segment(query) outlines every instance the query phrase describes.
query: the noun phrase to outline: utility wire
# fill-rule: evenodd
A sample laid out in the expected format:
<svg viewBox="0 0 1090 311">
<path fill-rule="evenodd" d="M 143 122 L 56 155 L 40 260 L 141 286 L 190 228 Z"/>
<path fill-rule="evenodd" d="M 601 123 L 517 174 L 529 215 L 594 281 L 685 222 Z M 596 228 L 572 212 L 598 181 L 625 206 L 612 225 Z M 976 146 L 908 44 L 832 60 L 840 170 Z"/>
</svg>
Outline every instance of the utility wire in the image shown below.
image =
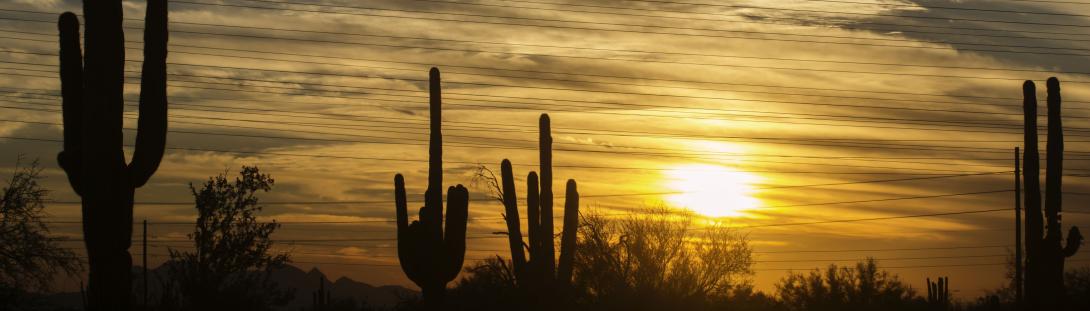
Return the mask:
<svg viewBox="0 0 1090 311">
<path fill-rule="evenodd" d="M 321 10 L 311 10 L 279 8 L 220 3 L 208 3 L 184 1 L 171 1 L 175 4 L 183 4 L 240 8 L 342 15 L 363 16 L 402 19 L 445 21 L 450 22 L 542 28 L 582 30 L 679 36 L 718 38 L 806 43 L 881 47 L 919 49 L 945 50 L 950 48 L 943 46 L 897 45 L 861 43 L 854 42 L 821 41 L 798 39 L 760 38 L 753 37 L 684 33 L 621 29 L 596 28 L 558 25 L 539 25 L 510 22 L 469 20 L 450 18 L 437 18 L 431 17 L 387 15 L 353 12 L 340 12 Z M 722 32 L 735 33 L 740 31 L 678 27 L 622 24 L 618 23 L 593 22 L 517 17 L 511 17 L 464 13 L 416 11 L 347 6 L 310 4 L 301 4 L 270 1 L 260 1 L 274 3 L 373 10 L 428 14 L 448 16 L 461 16 L 543 21 L 613 26 L 640 27 L 653 27 L 657 29 L 696 30 L 714 32 Z M 959 51 L 966 51 L 1023 54 L 1066 56 L 1090 56 L 1089 54 L 1030 51 L 1020 51 L 964 48 Z M 808 36 L 796 34 L 785 34 L 783 35 Z M 860 38 L 844 37 L 847 39 L 862 39 Z"/>
</svg>

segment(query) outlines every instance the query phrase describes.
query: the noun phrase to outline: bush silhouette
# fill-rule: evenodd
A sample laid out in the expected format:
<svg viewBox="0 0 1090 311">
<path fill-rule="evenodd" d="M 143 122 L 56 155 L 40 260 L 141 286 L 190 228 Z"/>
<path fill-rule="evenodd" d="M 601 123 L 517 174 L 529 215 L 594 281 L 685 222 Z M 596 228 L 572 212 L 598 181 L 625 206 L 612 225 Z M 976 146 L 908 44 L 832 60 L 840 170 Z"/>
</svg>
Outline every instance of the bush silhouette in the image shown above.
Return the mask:
<svg viewBox="0 0 1090 311">
<path fill-rule="evenodd" d="M 75 253 L 62 245 L 59 238 L 51 236 L 49 228 L 46 224 L 45 202 L 49 191 L 40 184 L 42 169 L 36 160 L 26 167 L 20 160 L 16 162 L 14 171 L 7 183 L 0 192 L 0 310 L 16 310 L 31 309 L 31 305 L 35 303 L 32 292 L 45 292 L 52 289 L 51 283 L 60 272 L 72 277 L 78 276 L 83 267 Z"/>
<path fill-rule="evenodd" d="M 194 252 L 170 249 L 170 260 L 166 263 L 168 288 L 164 290 L 162 306 L 167 309 L 190 310 L 271 310 L 273 306 L 285 305 L 293 296 L 292 291 L 280 289 L 276 283 L 270 280 L 271 273 L 289 262 L 288 254 L 271 254 L 272 242 L 270 237 L 279 226 L 275 221 L 268 223 L 258 222 L 257 215 L 262 209 L 257 196 L 258 192 L 268 192 L 275 181 L 255 167 L 243 167 L 238 178 L 233 183 L 228 180 L 226 173 L 210 178 L 199 189 L 191 184 L 190 188 L 195 200 L 198 216 L 194 230 L 188 237 L 194 241 Z"/>
<path fill-rule="evenodd" d="M 660 310 L 664 309 L 693 310 L 711 309 L 720 298 L 729 297 L 734 290 L 748 287 L 748 278 L 753 264 L 752 251 L 746 236 L 720 224 L 710 224 L 705 228 L 694 228 L 692 216 L 681 215 L 663 208 L 651 208 L 636 211 L 633 215 L 617 219 L 594 213 L 583 216 L 575 262 L 574 284 L 580 300 L 596 307 L 612 310 Z"/>
<path fill-rule="evenodd" d="M 790 310 L 808 310 L 812 311 L 835 310 L 922 310 L 922 304 L 915 299 L 915 291 L 896 276 L 885 271 L 880 270 L 876 260 L 869 258 L 850 267 L 843 267 L 832 264 L 823 270 L 818 269 L 806 274 L 800 273 L 791 273 L 776 284 L 777 292 L 786 308 Z"/>
</svg>

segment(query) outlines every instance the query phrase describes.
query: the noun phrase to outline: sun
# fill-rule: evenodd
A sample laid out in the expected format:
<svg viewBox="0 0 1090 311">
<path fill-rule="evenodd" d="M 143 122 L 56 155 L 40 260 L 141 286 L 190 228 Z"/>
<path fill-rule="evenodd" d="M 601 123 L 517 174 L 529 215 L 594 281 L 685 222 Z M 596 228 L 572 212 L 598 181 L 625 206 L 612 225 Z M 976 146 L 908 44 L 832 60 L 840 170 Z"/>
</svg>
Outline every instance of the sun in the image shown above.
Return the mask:
<svg viewBox="0 0 1090 311">
<path fill-rule="evenodd" d="M 665 173 L 666 185 L 671 190 L 681 193 L 669 195 L 665 198 L 669 203 L 709 217 L 735 217 L 742 216 L 745 211 L 759 208 L 763 203 L 755 197 L 756 190 L 752 185 L 762 180 L 759 176 L 744 172 L 740 172 L 723 166 L 700 164 L 691 164 L 674 167 Z"/>
</svg>

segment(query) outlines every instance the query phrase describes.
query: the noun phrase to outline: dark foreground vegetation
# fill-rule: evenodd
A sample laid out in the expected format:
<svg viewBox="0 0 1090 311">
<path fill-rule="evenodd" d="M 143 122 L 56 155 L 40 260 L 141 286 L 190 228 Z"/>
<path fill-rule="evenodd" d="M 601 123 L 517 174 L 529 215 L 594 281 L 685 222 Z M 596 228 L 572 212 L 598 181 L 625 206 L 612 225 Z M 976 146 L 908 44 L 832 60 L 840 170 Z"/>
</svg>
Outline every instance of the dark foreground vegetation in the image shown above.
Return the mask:
<svg viewBox="0 0 1090 311">
<path fill-rule="evenodd" d="M 393 288 L 378 289 L 348 280 L 328 281 L 316 270 L 307 273 L 290 267 L 290 253 L 274 254 L 268 237 L 278 225 L 255 221 L 260 212 L 259 193 L 273 189 L 273 179 L 253 167 L 244 167 L 235 178 L 223 173 L 191 187 L 199 215 L 192 235 L 193 248 L 172 250 L 169 262 L 150 272 L 148 310 L 431 310 L 786 310 L 1014 310 L 1013 287 L 1004 286 L 976 299 L 962 300 L 949 298 L 949 286 L 958 280 L 934 279 L 926 289 L 913 288 L 895 274 L 885 270 L 872 258 L 853 264 L 791 273 L 777 283 L 773 292 L 760 292 L 753 289 L 753 249 L 745 233 L 717 223 L 696 225 L 697 217 L 662 208 L 636 209 L 622 217 L 590 210 L 581 214 L 573 256 L 570 282 L 550 292 L 539 292 L 540 286 L 523 284 L 512 261 L 500 254 L 466 268 L 447 290 L 442 305 L 426 305 L 417 292 Z M 21 252 L 4 242 L 3 257 L 20 256 L 18 261 L 0 260 L 0 310 L 66 310 L 55 305 L 62 294 L 44 295 L 55 273 L 78 273 L 80 267 L 75 255 L 56 245 L 40 217 L 46 191 L 37 184 L 39 170 L 34 165 L 18 169 L 0 196 L 4 215 L 0 233 L 22 232 L 20 238 L 28 242 Z M 1090 306 L 1090 268 L 1068 270 L 1064 275 L 1066 310 L 1087 310 Z M 395 300 L 378 304 L 356 295 L 360 288 L 386 293 Z M 143 307 L 141 271 L 134 269 L 132 305 Z M 27 252 L 31 246 L 42 251 Z"/>
</svg>

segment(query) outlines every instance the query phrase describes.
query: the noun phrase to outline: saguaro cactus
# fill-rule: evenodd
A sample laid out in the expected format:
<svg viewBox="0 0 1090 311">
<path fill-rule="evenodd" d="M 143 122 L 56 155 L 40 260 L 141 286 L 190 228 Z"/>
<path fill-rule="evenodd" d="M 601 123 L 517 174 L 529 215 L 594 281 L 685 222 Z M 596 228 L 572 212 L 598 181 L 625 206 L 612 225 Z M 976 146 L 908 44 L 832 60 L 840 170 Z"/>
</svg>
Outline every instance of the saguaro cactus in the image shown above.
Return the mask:
<svg viewBox="0 0 1090 311">
<path fill-rule="evenodd" d="M 130 310 L 132 260 L 128 250 L 131 245 L 133 201 L 135 189 L 145 184 L 158 168 L 164 151 L 167 125 L 166 69 L 167 39 L 167 4 L 165 0 L 148 0 L 145 20 L 144 49 L 138 125 L 135 149 L 131 163 L 126 163 L 123 148 L 123 97 L 125 53 L 121 0 L 90 1 L 84 6 L 85 36 L 83 54 L 80 48 L 79 19 L 70 11 L 61 15 L 58 22 L 60 37 L 60 69 L 64 130 L 64 149 L 58 156 L 58 162 L 65 172 L 74 191 L 81 196 L 84 238 L 89 260 L 88 304 L 91 310 Z"/>
<path fill-rule="evenodd" d="M 430 309 L 438 309 L 442 307 L 447 283 L 453 280 L 461 270 L 464 260 L 469 197 L 466 188 L 460 184 L 447 190 L 447 208 L 445 233 L 443 228 L 442 162 L 441 105 L 440 74 L 438 69 L 432 68 L 430 72 L 430 122 L 429 175 L 427 188 L 425 194 L 425 205 L 420 209 L 419 220 L 408 223 L 407 202 L 403 176 L 399 173 L 395 177 L 395 197 L 397 214 L 398 256 L 402 269 L 409 278 L 422 289 L 424 304 Z"/>
<path fill-rule="evenodd" d="M 527 179 L 527 214 L 529 244 L 523 244 L 512 166 L 510 161 L 506 159 L 501 162 L 501 172 L 503 199 L 513 264 L 519 286 L 532 291 L 540 296 L 554 294 L 559 286 L 564 287 L 570 285 L 571 280 L 578 222 L 579 197 L 575 180 L 568 179 L 566 187 L 565 207 L 559 266 L 556 265 L 555 248 L 553 240 L 552 171 L 552 164 L 550 120 L 548 114 L 542 114 L 540 118 L 540 164 L 541 178 L 539 182 L 537 173 L 530 172 Z M 527 260 L 523 245 L 529 248 L 530 258 Z"/>
<path fill-rule="evenodd" d="M 331 298 L 331 294 L 332 290 L 325 290 L 325 281 L 324 276 L 319 279 L 319 285 L 318 290 L 312 293 L 312 310 L 317 311 L 323 311 L 327 310 L 330 306 Z"/>
<path fill-rule="evenodd" d="M 949 305 L 950 300 L 949 297 L 949 282 L 948 277 L 939 277 L 936 282 L 932 282 L 930 278 L 927 278 L 928 295 L 927 300 L 932 307 L 933 310 L 945 310 Z"/>
<path fill-rule="evenodd" d="M 1066 245 L 1061 245 L 1062 235 L 1062 171 L 1064 147 L 1061 114 L 1061 101 L 1059 81 L 1054 77 L 1047 80 L 1048 127 L 1046 184 L 1045 189 L 1045 205 L 1042 212 L 1039 158 L 1037 138 L 1037 105 L 1035 84 L 1031 81 L 1026 81 L 1023 86 L 1024 100 L 1024 133 L 1025 153 L 1022 172 L 1025 186 L 1025 232 L 1026 253 L 1024 294 L 1028 310 L 1062 310 L 1065 292 L 1063 282 L 1064 259 L 1075 254 L 1081 244 L 1083 238 L 1077 227 L 1071 227 L 1067 237 Z"/>
</svg>

